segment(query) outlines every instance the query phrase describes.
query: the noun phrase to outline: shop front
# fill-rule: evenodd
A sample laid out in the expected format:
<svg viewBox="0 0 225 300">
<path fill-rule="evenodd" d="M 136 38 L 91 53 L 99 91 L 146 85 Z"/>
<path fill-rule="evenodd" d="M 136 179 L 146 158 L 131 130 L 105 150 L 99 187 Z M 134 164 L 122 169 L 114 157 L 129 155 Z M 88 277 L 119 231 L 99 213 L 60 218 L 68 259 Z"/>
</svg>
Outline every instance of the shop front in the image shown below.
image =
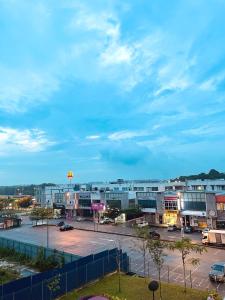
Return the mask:
<svg viewBox="0 0 225 300">
<path fill-rule="evenodd" d="M 186 226 L 190 226 L 196 229 L 201 229 L 212 226 L 213 225 L 209 224 L 211 220 L 206 218 L 206 211 L 191 211 L 185 210 L 187 211 L 182 211 L 181 214 L 183 221 L 183 225 Z"/>
<path fill-rule="evenodd" d="M 142 208 L 142 212 L 144 212 L 145 216 L 145 220 L 149 222 L 149 224 L 154 225 L 156 224 L 156 208 Z"/>
<path fill-rule="evenodd" d="M 72 220 L 74 216 L 75 207 L 75 203 L 74 194 L 67 192 L 66 195 L 66 218 L 70 220 Z"/>
<path fill-rule="evenodd" d="M 179 220 L 178 216 L 178 212 L 176 211 L 169 210 L 165 210 L 163 217 L 163 223 L 169 225 L 178 225 L 179 222 L 178 218 Z"/>
</svg>

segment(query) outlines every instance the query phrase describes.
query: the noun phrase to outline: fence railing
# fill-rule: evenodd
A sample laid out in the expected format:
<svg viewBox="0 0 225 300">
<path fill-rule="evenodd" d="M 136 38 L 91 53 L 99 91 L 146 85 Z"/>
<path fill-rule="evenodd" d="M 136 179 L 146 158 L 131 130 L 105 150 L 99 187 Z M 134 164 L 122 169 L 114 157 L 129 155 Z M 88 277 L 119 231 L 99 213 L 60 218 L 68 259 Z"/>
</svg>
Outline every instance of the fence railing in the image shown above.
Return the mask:
<svg viewBox="0 0 225 300">
<path fill-rule="evenodd" d="M 35 258 L 38 254 L 41 248 L 42 250 L 43 248 L 45 257 L 48 257 L 52 255 L 58 255 L 64 258 L 64 262 L 67 263 L 74 261 L 82 257 L 80 256 L 68 253 L 54 249 L 48 248 L 43 247 L 28 243 L 21 242 L 16 240 L 9 239 L 2 237 L 0 237 L 0 247 L 11 249 L 13 249 L 17 252 L 25 255 L 31 258 Z"/>
<path fill-rule="evenodd" d="M 126 253 L 124 253 L 116 248 L 113 249 L 108 250 L 92 255 L 87 256 L 66 264 L 61 268 L 55 269 L 17 280 L 8 283 L 0 286 L 0 300 L 49 300 L 54 299 L 74 289 L 80 288 L 88 283 L 101 278 L 110 273 L 114 272 L 119 269 L 123 272 L 129 272 L 129 259 Z"/>
</svg>

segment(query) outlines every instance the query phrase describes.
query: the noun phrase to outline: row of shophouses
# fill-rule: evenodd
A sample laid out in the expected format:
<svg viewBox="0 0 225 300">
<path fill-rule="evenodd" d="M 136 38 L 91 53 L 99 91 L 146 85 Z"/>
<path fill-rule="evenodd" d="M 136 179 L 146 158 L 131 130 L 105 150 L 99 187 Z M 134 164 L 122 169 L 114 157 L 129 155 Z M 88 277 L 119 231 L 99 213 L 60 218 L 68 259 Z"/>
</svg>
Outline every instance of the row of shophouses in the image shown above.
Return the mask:
<svg viewBox="0 0 225 300">
<path fill-rule="evenodd" d="M 78 185 L 72 184 L 49 186 L 40 189 L 36 191 L 36 197 L 39 204 L 44 207 L 52 207 L 55 209 L 60 209 L 69 218 L 73 218 L 77 216 L 89 217 L 93 215 L 92 207 L 92 203 L 103 203 L 106 209 L 110 208 L 127 209 L 139 206 L 144 213 L 147 220 L 154 225 L 162 225 L 175 224 L 179 226 L 184 225 L 189 225 L 198 228 L 210 227 L 213 228 L 225 228 L 225 180 L 193 180 L 184 182 L 156 181 L 147 180 L 125 181 L 120 179 L 114 182 L 104 183 L 95 183 Z"/>
</svg>

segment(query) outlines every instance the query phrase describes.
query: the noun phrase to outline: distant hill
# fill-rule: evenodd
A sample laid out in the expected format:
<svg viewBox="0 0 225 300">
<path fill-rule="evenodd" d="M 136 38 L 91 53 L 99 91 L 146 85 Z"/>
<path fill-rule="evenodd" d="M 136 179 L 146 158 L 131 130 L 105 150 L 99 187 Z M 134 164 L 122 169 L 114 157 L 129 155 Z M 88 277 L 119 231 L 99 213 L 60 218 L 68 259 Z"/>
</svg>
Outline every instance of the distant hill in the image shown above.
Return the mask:
<svg viewBox="0 0 225 300">
<path fill-rule="evenodd" d="M 50 183 L 42 183 L 44 184 L 36 185 L 25 185 L 7 186 L 0 186 L 0 195 L 17 195 L 21 194 L 26 195 L 30 195 L 34 196 L 35 192 L 35 189 L 41 186 L 43 187 L 46 186 L 53 186 L 56 184 Z"/>
<path fill-rule="evenodd" d="M 183 181 L 187 180 L 204 179 L 225 179 L 225 173 L 220 172 L 214 169 L 211 169 L 208 174 L 206 173 L 202 173 L 195 175 L 181 176 L 177 178 L 171 180 L 173 181 L 178 180 Z"/>
</svg>

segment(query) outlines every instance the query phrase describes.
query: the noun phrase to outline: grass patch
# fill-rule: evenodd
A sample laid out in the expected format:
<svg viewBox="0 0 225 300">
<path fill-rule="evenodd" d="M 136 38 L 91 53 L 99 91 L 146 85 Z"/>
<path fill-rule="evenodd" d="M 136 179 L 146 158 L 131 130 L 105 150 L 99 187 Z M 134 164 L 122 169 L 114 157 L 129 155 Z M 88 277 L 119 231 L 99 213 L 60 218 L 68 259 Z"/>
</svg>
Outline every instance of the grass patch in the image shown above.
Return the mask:
<svg viewBox="0 0 225 300">
<path fill-rule="evenodd" d="M 82 289 L 78 291 L 74 291 L 60 298 L 62 300 L 73 300 L 78 299 L 82 296 L 93 295 L 103 295 L 105 294 L 119 297 L 119 299 L 134 300 L 148 300 L 152 299 L 152 294 L 148 289 L 148 285 L 149 281 L 145 282 L 144 278 L 134 277 L 123 275 L 121 277 L 121 293 L 118 292 L 118 278 L 117 274 L 113 274 L 115 275 L 105 277 L 105 278 Z M 162 283 L 162 300 L 207 300 L 208 292 L 194 289 L 187 289 L 186 295 L 184 292 L 184 288 L 181 286 L 170 284 Z M 155 300 L 160 300 L 159 293 L 158 290 L 155 294 Z"/>
<path fill-rule="evenodd" d="M 13 270 L 2 268 L 0 268 L 0 282 L 1 280 L 0 284 L 9 282 L 10 281 L 20 278 L 20 277 L 19 273 L 12 269 Z"/>
<path fill-rule="evenodd" d="M 0 247 L 0 259 L 4 258 L 6 260 L 10 262 L 15 262 L 31 267 L 36 270 L 42 272 L 55 268 L 62 267 L 64 264 L 64 259 L 62 255 L 57 254 L 56 250 L 55 253 L 47 257 L 48 258 L 45 257 L 44 248 L 40 248 L 36 257 L 33 258 L 33 259 L 26 255 L 18 252 L 13 249 L 8 248 Z"/>
</svg>

